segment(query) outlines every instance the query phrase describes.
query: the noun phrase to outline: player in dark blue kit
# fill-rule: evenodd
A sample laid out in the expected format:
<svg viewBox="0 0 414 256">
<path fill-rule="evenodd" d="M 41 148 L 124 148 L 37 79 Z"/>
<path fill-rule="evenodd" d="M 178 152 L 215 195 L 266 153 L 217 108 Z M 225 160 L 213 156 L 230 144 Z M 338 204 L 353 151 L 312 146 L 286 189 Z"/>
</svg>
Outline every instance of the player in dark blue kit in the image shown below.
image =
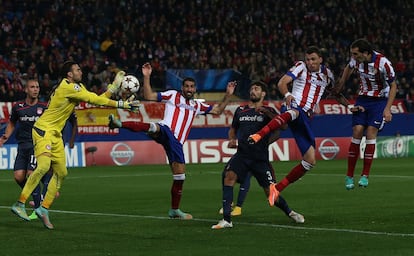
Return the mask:
<svg viewBox="0 0 414 256">
<path fill-rule="evenodd" d="M 240 106 L 235 112 L 229 135 L 229 139 L 238 141 L 237 151 L 226 165 L 222 175 L 223 193 L 223 219 L 218 222 L 218 224 L 212 226 L 212 229 L 216 229 L 229 228 L 233 227 L 231 219 L 231 204 L 233 201 L 233 188 L 236 182 L 243 184 L 246 178 L 250 178 L 249 172 L 253 175 L 264 190 L 267 197 L 268 196 L 270 183 L 276 183 L 274 171 L 269 159 L 268 145 L 279 138 L 279 129 L 269 134 L 262 140 L 255 144 L 249 144 L 247 140 L 250 134 L 254 134 L 264 126 L 277 114 L 273 108 L 263 105 L 263 101 L 266 95 L 266 84 L 259 82 L 252 82 L 250 89 L 250 102 L 246 105 Z M 298 223 L 304 223 L 304 216 L 291 210 L 284 198 L 279 197 L 275 205 L 283 211 L 288 216 Z"/>
<path fill-rule="evenodd" d="M 11 115 L 4 134 L 0 138 L 0 148 L 5 143 L 15 130 L 15 136 L 18 143 L 18 150 L 14 165 L 14 177 L 17 184 L 22 188 L 24 187 L 28 176 L 32 173 L 36 166 L 36 160 L 33 149 L 32 133 L 32 129 L 35 122 L 47 107 L 47 102 L 40 102 L 38 99 L 40 89 L 39 84 L 36 80 L 28 80 L 25 87 L 26 97 L 24 101 L 17 102 L 13 105 Z M 51 175 L 45 175 L 42 180 L 44 188 L 42 192 L 40 186 L 37 186 L 32 195 L 35 207 L 36 208 L 40 206 L 42 195 L 46 193 L 47 188 Z M 38 219 L 34 211 L 29 217 L 32 219 Z"/>
</svg>

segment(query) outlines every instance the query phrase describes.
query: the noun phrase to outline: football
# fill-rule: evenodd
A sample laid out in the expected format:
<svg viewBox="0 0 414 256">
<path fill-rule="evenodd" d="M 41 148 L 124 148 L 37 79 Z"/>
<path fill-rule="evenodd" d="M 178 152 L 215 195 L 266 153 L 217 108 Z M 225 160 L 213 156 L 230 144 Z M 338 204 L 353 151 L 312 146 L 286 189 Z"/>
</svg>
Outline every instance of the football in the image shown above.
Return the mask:
<svg viewBox="0 0 414 256">
<path fill-rule="evenodd" d="M 122 92 L 129 93 L 135 93 L 139 91 L 140 85 L 139 81 L 135 76 L 131 75 L 126 75 L 123 79 L 121 83 L 121 88 Z"/>
</svg>

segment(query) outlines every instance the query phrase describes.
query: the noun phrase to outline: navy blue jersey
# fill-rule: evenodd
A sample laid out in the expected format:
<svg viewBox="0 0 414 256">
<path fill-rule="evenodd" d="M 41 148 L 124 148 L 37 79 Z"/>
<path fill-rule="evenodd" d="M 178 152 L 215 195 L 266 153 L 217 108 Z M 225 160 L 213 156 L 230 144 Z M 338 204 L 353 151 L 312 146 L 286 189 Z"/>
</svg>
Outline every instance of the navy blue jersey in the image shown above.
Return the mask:
<svg viewBox="0 0 414 256">
<path fill-rule="evenodd" d="M 47 107 L 47 102 L 39 102 L 33 106 L 29 105 L 24 102 L 18 102 L 13 105 L 11 114 L 10 121 L 16 124 L 16 132 L 15 136 L 18 143 L 32 143 L 32 129 L 34 124 L 39 117 L 44 111 Z"/>
<path fill-rule="evenodd" d="M 271 119 L 263 113 L 259 112 L 254 108 L 249 107 L 248 105 L 244 105 L 239 107 L 236 109 L 232 123 L 232 127 L 236 130 L 238 142 L 237 153 L 248 156 L 250 159 L 254 159 L 268 161 L 268 143 L 271 132 L 263 138 L 257 143 L 252 145 L 248 143 L 248 138 L 250 135 L 255 133 L 265 126 Z M 276 114 L 276 111 L 272 107 L 264 106 L 271 112 Z"/>
</svg>

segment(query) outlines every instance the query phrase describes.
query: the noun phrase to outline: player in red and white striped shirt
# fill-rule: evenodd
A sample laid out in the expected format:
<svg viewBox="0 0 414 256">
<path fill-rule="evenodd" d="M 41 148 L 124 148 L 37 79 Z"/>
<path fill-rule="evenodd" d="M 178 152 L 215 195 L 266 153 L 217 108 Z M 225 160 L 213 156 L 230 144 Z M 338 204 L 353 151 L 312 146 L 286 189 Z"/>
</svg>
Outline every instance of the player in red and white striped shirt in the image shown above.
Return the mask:
<svg viewBox="0 0 414 256">
<path fill-rule="evenodd" d="M 350 49 L 351 59 L 345 68 L 342 76 L 338 84 L 338 88 L 342 89 L 345 83 L 354 71 L 358 74 L 360 81 L 360 90 L 355 105 L 360 107 L 362 111 L 353 112 L 352 122 L 353 132 L 348 154 L 348 168 L 345 183 L 346 189 L 350 190 L 354 188 L 354 182 L 353 178 L 356 164 L 360 150 L 360 144 L 365 131 L 366 135 L 366 145 L 364 155 L 363 170 L 358 184 L 362 187 L 368 187 L 368 178 L 374 155 L 376 144 L 376 138 L 379 130 L 383 127 L 384 123 L 392 121 L 391 107 L 396 95 L 397 85 L 395 81 L 395 73 L 391 63 L 384 55 L 374 50 L 369 42 L 364 39 L 358 39 L 352 43 Z"/>
<path fill-rule="evenodd" d="M 213 114 L 217 115 L 221 114 L 224 110 L 234 92 L 236 82 L 228 82 L 225 96 L 222 102 L 213 106 L 197 101 L 193 99 L 196 92 L 196 84 L 194 78 L 185 78 L 182 84 L 181 91 L 169 90 L 162 92 L 154 92 L 151 87 L 150 82 L 150 76 L 152 72 L 151 64 L 145 63 L 142 68 L 144 79 L 144 99 L 149 100 L 156 101 L 165 103 L 164 119 L 157 123 L 127 122 L 121 122 L 111 115 L 109 126 L 111 128 L 121 127 L 137 132 L 142 131 L 146 132 L 158 143 L 163 145 L 169 161 L 173 176 L 173 182 L 171 190 L 171 208 L 168 213 L 171 218 L 188 219 L 192 219 L 192 215 L 184 212 L 179 209 L 183 185 L 185 178 L 185 162 L 183 150 L 183 145 L 186 140 L 195 117 L 201 114 Z"/>
<path fill-rule="evenodd" d="M 173 133 L 175 138 L 183 145 L 186 140 L 192 125 L 192 123 L 196 115 L 209 113 L 212 108 L 212 106 L 192 99 L 195 92 L 195 80 L 191 78 L 185 78 L 183 82 L 183 91 L 179 92 L 175 90 L 170 90 L 162 92 L 156 93 L 156 100 L 160 102 L 164 102 L 165 104 L 164 118 L 158 123 L 169 127 Z"/>
<path fill-rule="evenodd" d="M 269 190 L 269 204 L 273 207 L 280 193 L 290 184 L 296 181 L 303 176 L 308 171 L 312 169 L 316 162 L 315 153 L 315 137 L 310 125 L 315 105 L 318 104 L 325 90 L 333 87 L 334 77 L 332 73 L 323 63 L 323 59 L 320 49 L 314 46 L 309 46 L 305 53 L 305 61 L 299 61 L 279 80 L 278 85 L 279 90 L 285 97 L 285 107 L 280 110 L 284 113 L 277 116 L 259 131 L 249 137 L 249 143 L 256 143 L 262 139 L 266 134 L 279 128 L 288 123 L 297 144 L 303 157 L 301 163 L 294 167 L 279 183 L 270 185 Z M 337 98 L 339 102 L 345 105 L 345 99 L 341 95 L 341 99 Z M 289 92 L 288 87 L 292 83 L 292 92 Z"/>
</svg>

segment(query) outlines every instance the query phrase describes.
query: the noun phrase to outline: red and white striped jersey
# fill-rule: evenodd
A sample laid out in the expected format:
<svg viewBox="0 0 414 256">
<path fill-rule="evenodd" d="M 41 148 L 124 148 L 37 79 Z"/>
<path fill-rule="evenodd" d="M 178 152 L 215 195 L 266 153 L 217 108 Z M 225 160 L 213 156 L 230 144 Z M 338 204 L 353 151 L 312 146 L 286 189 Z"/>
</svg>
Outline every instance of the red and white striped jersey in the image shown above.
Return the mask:
<svg viewBox="0 0 414 256">
<path fill-rule="evenodd" d="M 183 97 L 181 93 L 175 90 L 169 90 L 162 92 L 158 92 L 158 102 L 165 102 L 164 118 L 159 122 L 168 126 L 171 130 L 176 138 L 183 144 L 186 140 L 190 131 L 193 121 L 196 115 L 207 114 L 212 108 L 212 106 L 192 99 L 188 100 Z"/>
<path fill-rule="evenodd" d="M 322 64 L 318 72 L 309 72 L 304 61 L 299 61 L 286 73 L 293 78 L 292 94 L 295 99 L 296 103 L 306 112 L 314 109 L 315 105 L 318 104 L 326 88 L 327 87 L 334 84 L 334 79 L 333 72 Z"/>
<path fill-rule="evenodd" d="M 359 63 L 352 57 L 349 63 L 349 67 L 356 70 L 360 78 L 360 86 L 359 95 L 362 95 L 376 97 L 388 97 L 390 88 L 390 84 L 395 80 L 395 73 L 391 63 L 384 55 L 378 52 L 374 51 L 371 62 L 367 63 Z"/>
</svg>

